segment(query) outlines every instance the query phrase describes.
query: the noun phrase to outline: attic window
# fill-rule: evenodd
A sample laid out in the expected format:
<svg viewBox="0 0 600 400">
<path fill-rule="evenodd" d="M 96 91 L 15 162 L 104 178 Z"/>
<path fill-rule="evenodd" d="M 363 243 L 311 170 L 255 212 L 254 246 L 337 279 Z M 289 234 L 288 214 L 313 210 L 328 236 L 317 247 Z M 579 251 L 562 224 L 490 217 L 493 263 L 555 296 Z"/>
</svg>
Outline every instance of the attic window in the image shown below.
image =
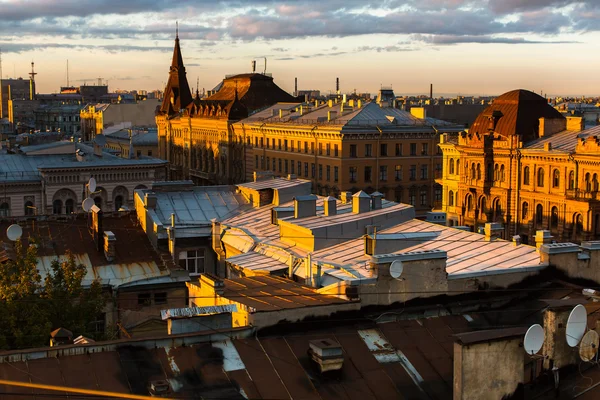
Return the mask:
<svg viewBox="0 0 600 400">
<path fill-rule="evenodd" d="M 138 306 L 149 306 L 151 303 L 151 297 L 150 293 L 140 293 L 142 294 L 138 294 Z"/>
</svg>

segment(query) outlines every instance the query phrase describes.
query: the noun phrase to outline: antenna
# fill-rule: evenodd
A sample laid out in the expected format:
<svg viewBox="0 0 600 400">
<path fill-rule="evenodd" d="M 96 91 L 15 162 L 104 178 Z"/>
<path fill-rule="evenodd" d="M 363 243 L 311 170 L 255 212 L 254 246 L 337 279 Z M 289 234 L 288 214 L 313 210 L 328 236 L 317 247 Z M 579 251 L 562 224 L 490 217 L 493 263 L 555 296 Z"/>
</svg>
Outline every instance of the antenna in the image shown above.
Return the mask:
<svg viewBox="0 0 600 400">
<path fill-rule="evenodd" d="M 16 224 L 11 224 L 8 228 L 6 232 L 8 239 L 12 241 L 16 241 L 19 240 L 22 235 L 22 227 Z"/>
<path fill-rule="evenodd" d="M 583 337 L 587 327 L 587 312 L 584 306 L 579 304 L 572 310 L 568 318 L 566 328 L 566 336 L 567 344 L 571 347 L 575 347 L 579 344 Z"/>
<path fill-rule="evenodd" d="M 69 84 L 69 61 L 67 58 L 67 71 L 66 69 L 67 77 L 67 87 L 71 86 Z"/>
<path fill-rule="evenodd" d="M 82 207 L 85 212 L 90 212 L 91 208 L 95 205 L 95 203 L 93 199 L 88 197 L 88 198 L 85 199 L 82 204 Z"/>
<path fill-rule="evenodd" d="M 267 66 L 267 59 L 268 58 L 264 57 L 264 62 L 265 60 L 264 66 L 264 70 L 263 74 L 266 74 Z"/>
<path fill-rule="evenodd" d="M 403 265 L 402 261 L 398 260 L 391 262 L 390 269 L 390 275 L 395 279 L 400 279 L 401 276 L 403 272 Z"/>
<path fill-rule="evenodd" d="M 584 336 L 580 344 L 579 353 L 581 359 L 586 362 L 590 362 L 597 354 L 600 340 L 599 334 L 593 330 L 589 330 Z"/>
<path fill-rule="evenodd" d="M 545 336 L 544 330 L 541 325 L 537 324 L 533 324 L 527 331 L 525 335 L 524 342 L 524 349 L 528 355 L 532 356 L 538 353 L 542 347 L 544 342 Z"/>
<path fill-rule="evenodd" d="M 87 186 L 90 193 L 92 193 L 96 191 L 97 185 L 96 179 L 93 177 L 91 177 L 88 182 Z"/>
<path fill-rule="evenodd" d="M 35 75 L 37 75 L 37 73 L 35 73 L 34 68 L 34 63 L 32 60 L 31 65 L 31 73 L 29 73 L 31 81 L 35 81 Z"/>
</svg>

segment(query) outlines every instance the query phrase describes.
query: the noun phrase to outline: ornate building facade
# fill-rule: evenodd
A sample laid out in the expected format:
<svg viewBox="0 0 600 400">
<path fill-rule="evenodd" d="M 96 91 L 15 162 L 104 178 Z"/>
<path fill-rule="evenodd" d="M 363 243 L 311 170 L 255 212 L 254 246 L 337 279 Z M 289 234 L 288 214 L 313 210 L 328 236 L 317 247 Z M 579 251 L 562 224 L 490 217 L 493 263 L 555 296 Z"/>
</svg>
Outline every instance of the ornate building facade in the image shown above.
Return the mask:
<svg viewBox="0 0 600 400">
<path fill-rule="evenodd" d="M 169 180 L 191 179 L 198 184 L 231 184 L 245 181 L 245 170 L 246 148 L 243 136 L 235 133 L 232 128 L 232 123 L 247 117 L 251 112 L 271 105 L 281 101 L 292 101 L 296 99 L 278 87 L 270 76 L 259 74 L 244 74 L 227 77 L 222 83 L 218 92 L 202 100 L 197 92 L 193 98 L 188 84 L 178 36 L 177 36 L 168 80 L 162 105 L 156 116 L 159 141 L 159 157 L 169 162 Z"/>
<path fill-rule="evenodd" d="M 565 117 L 550 106 L 543 97 L 525 90 L 514 90 L 499 97 L 479 115 L 470 130 L 457 136 L 442 135 L 439 145 L 443 152 L 443 176 L 438 181 L 443 187 L 443 198 L 441 210 L 445 211 L 450 225 L 468 226 L 475 230 L 489 222 L 502 223 L 504 238 L 520 234 L 524 243 L 531 242 L 537 230 L 550 230 L 555 241 L 580 241 L 600 238 L 600 196 L 598 192 L 600 169 L 600 127 L 582 131 L 582 117 Z"/>
</svg>

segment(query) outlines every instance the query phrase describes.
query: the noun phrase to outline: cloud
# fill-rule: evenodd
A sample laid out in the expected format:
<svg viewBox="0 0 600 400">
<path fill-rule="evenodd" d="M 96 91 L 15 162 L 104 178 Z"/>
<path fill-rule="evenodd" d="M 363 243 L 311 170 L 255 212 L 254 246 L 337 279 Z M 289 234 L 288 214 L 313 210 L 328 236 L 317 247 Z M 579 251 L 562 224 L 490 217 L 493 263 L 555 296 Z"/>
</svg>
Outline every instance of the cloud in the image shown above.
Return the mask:
<svg viewBox="0 0 600 400">
<path fill-rule="evenodd" d="M 361 52 L 375 51 L 380 53 L 381 52 L 396 52 L 413 51 L 417 49 L 413 48 L 394 45 L 389 45 L 391 46 L 362 46 L 357 48 L 356 51 Z"/>
<path fill-rule="evenodd" d="M 435 45 L 448 45 L 464 43 L 477 43 L 486 44 L 490 43 L 505 44 L 547 44 L 570 43 L 576 43 L 569 41 L 537 41 L 529 40 L 519 37 L 502 37 L 482 36 L 462 35 L 464 36 L 456 35 L 413 35 L 412 37 L 415 41 L 419 41 Z"/>
<path fill-rule="evenodd" d="M 99 50 L 114 53 L 130 51 L 150 52 L 151 51 L 166 52 L 164 51 L 172 52 L 172 47 L 149 47 L 125 45 L 96 45 L 76 44 L 54 43 L 27 43 L 5 42 L 0 42 L 0 48 L 3 52 L 10 53 L 20 53 L 37 50 L 60 49 L 87 50 Z"/>
</svg>

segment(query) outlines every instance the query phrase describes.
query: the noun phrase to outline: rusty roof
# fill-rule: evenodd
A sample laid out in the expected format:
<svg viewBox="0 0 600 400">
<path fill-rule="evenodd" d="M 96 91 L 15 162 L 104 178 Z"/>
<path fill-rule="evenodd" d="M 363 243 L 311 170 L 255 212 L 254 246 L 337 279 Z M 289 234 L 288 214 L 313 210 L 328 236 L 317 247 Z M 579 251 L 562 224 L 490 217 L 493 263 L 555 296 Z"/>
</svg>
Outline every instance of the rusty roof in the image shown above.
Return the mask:
<svg viewBox="0 0 600 400">
<path fill-rule="evenodd" d="M 546 99 L 530 91 L 522 89 L 518 89 L 505 93 L 494 100 L 493 103 L 480 113 L 470 128 L 469 133 L 487 134 L 491 126 L 490 120 L 495 112 L 501 111 L 502 115 L 498 120 L 495 130 L 495 132 L 504 136 L 521 135 L 524 143 L 538 138 L 539 130 L 539 118 L 560 119 L 565 120 L 564 116 L 558 111 L 548 104 Z"/>
</svg>

